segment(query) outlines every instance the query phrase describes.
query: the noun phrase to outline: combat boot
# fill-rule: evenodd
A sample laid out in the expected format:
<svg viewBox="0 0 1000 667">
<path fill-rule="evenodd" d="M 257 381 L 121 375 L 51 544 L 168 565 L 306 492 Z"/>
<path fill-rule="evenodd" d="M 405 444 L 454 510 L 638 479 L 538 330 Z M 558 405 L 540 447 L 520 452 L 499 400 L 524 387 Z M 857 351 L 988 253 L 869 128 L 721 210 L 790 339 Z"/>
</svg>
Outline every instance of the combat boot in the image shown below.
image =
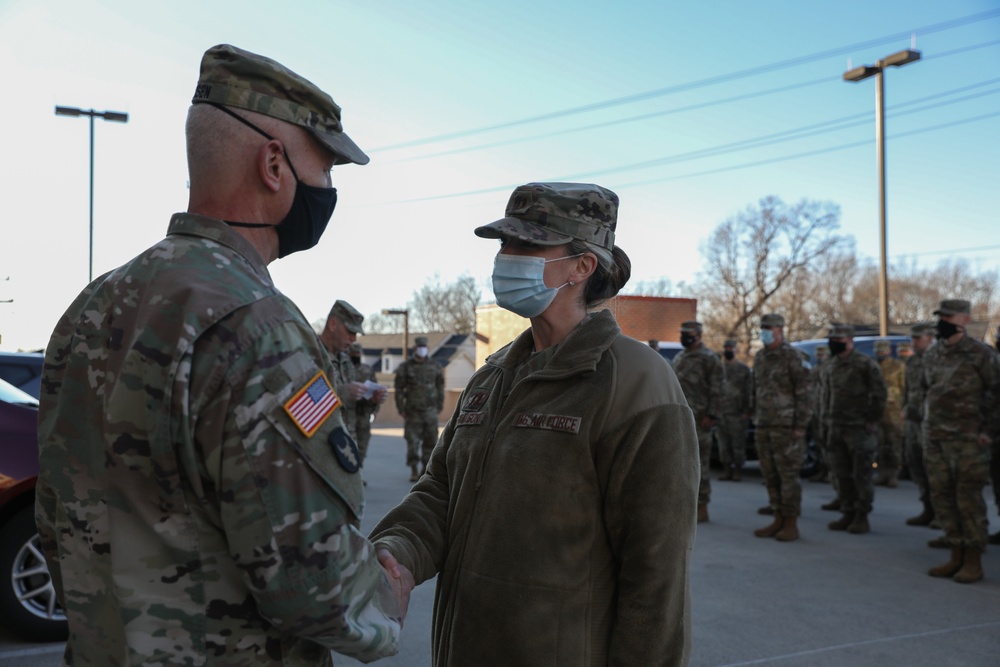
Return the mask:
<svg viewBox="0 0 1000 667">
<path fill-rule="evenodd" d="M 411 475 L 409 481 L 414 482 L 418 481 L 419 477 L 418 469 L 416 464 L 411 464 Z"/>
<path fill-rule="evenodd" d="M 772 523 L 765 527 L 757 529 L 753 532 L 755 536 L 764 538 L 773 537 L 781 531 L 785 521 L 780 512 L 781 511 L 774 512 L 774 519 Z M 794 519 L 794 517 L 790 517 L 790 519 Z"/>
<path fill-rule="evenodd" d="M 792 516 L 784 518 L 784 523 L 780 530 L 774 536 L 776 540 L 785 542 L 797 540 L 799 537 L 799 532 L 797 526 L 797 516 Z"/>
<path fill-rule="evenodd" d="M 924 502 L 922 513 L 916 516 L 910 518 L 905 521 L 906 525 L 919 526 L 926 526 L 930 524 L 934 517 L 934 512 L 930 502 Z"/>
<path fill-rule="evenodd" d="M 732 471 L 731 481 L 738 482 L 742 480 L 742 473 L 741 468 L 735 466 Z"/>
<path fill-rule="evenodd" d="M 769 505 L 758 508 L 757 513 L 763 515 L 772 515 L 775 513 L 773 508 Z"/>
<path fill-rule="evenodd" d="M 888 488 L 898 488 L 898 471 L 894 469 L 887 472 L 884 485 Z"/>
<path fill-rule="evenodd" d="M 981 563 L 981 558 L 982 550 L 970 547 L 964 550 L 961 569 L 956 572 L 953 577 L 954 581 L 961 583 L 972 583 L 981 580 L 984 575 Z"/>
<path fill-rule="evenodd" d="M 854 517 L 847 529 L 848 532 L 854 534 L 864 534 L 869 532 L 870 528 L 866 512 L 859 511 L 855 513 Z"/>
<path fill-rule="evenodd" d="M 707 507 L 707 504 L 698 503 L 697 512 L 697 523 L 701 523 L 708 522 L 709 519 Z"/>
<path fill-rule="evenodd" d="M 949 548 L 950 544 L 947 540 L 945 536 L 941 536 L 928 541 L 928 546 L 932 548 Z"/>
<path fill-rule="evenodd" d="M 929 569 L 928 574 L 933 577 L 952 577 L 962 568 L 963 560 L 963 548 L 952 546 L 950 560 L 945 564 Z"/>
<path fill-rule="evenodd" d="M 821 510 L 834 511 L 841 511 L 841 503 L 839 498 L 835 498 L 834 500 L 828 503 L 821 505 Z"/>
<path fill-rule="evenodd" d="M 879 468 L 877 473 L 872 482 L 873 486 L 887 486 L 887 476 L 885 471 L 883 468 Z"/>
<path fill-rule="evenodd" d="M 836 531 L 844 531 L 851 525 L 854 519 L 855 513 L 850 511 L 844 513 L 841 518 L 828 524 L 828 529 Z"/>
<path fill-rule="evenodd" d="M 719 481 L 728 481 L 732 480 L 733 476 L 733 471 L 731 467 L 727 467 L 725 471 L 718 477 Z"/>
<path fill-rule="evenodd" d="M 1000 531 L 999 531 L 989 536 L 988 543 L 993 544 L 1000 544 Z"/>
</svg>

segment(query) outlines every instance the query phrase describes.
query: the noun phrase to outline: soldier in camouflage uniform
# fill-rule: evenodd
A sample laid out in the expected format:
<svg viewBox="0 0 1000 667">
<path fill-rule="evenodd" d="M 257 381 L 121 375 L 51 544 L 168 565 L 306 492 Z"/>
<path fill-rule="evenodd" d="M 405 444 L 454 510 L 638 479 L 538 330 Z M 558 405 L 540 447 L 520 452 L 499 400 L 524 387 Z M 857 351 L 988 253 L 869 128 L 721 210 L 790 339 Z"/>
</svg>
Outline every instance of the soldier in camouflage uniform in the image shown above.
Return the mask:
<svg viewBox="0 0 1000 667">
<path fill-rule="evenodd" d="M 698 432 L 701 467 L 698 508 L 698 523 L 708 521 L 708 506 L 711 492 L 709 472 L 712 443 L 712 431 L 717 419 L 722 413 L 723 384 L 724 370 L 719 356 L 702 343 L 702 324 L 696 321 L 685 321 L 680 328 L 680 340 L 684 349 L 673 358 L 672 365 L 694 415 Z"/>
<path fill-rule="evenodd" d="M 367 398 L 363 396 L 357 400 L 353 417 L 347 416 L 356 422 L 355 430 L 357 442 L 363 463 L 366 456 L 371 436 L 371 418 L 377 412 L 387 393 L 384 388 L 378 388 Z M 352 366 L 353 381 L 362 385 L 375 382 L 375 373 L 371 366 L 364 363 L 363 358 L 363 348 L 360 343 L 356 342 L 350 344 L 348 352 Z"/>
<path fill-rule="evenodd" d="M 887 392 L 886 406 L 878 430 L 878 445 L 876 458 L 878 473 L 873 481 L 874 485 L 896 488 L 898 484 L 898 476 L 903 460 L 902 449 L 903 427 L 901 413 L 905 380 L 905 363 L 892 356 L 891 342 L 887 340 L 878 340 L 875 344 L 876 358 L 886 384 Z"/>
<path fill-rule="evenodd" d="M 266 265 L 275 259 L 314 245 L 332 213 L 334 192 L 327 174 L 333 163 L 366 163 L 369 159 L 342 131 L 339 108 L 322 90 L 271 60 L 223 44 L 206 51 L 187 126 L 190 190 L 188 212 L 172 216 L 165 239 L 87 286 L 60 319 L 47 346 L 39 414 L 40 469 L 36 491 L 36 516 L 41 546 L 70 627 L 63 664 L 122 666 L 156 664 L 297 666 L 332 665 L 331 649 L 369 661 L 395 653 L 409 582 L 390 582 L 359 527 L 363 505 L 357 450 L 347 434 L 329 377 L 334 370 L 315 333 L 296 306 L 274 286 Z M 302 206 L 308 194 L 315 206 Z"/>
<path fill-rule="evenodd" d="M 724 342 L 724 384 L 721 423 L 716 432 L 718 438 L 720 459 L 724 467 L 724 471 L 719 479 L 723 481 L 741 481 L 746 454 L 747 432 L 753 408 L 753 372 L 747 365 L 736 359 L 738 340 L 730 339 Z"/>
<path fill-rule="evenodd" d="M 363 315 L 349 303 L 343 300 L 337 300 L 331 309 L 320 338 L 330 355 L 334 368 L 332 380 L 335 392 L 343 404 L 345 417 L 345 423 L 349 434 L 356 441 L 356 420 L 349 415 L 355 415 L 357 402 L 365 392 L 364 384 L 354 381 L 354 367 L 347 352 L 350 345 L 355 342 L 357 335 L 363 335 Z"/>
<path fill-rule="evenodd" d="M 937 335 L 939 343 L 925 352 L 923 386 L 925 393 L 925 410 L 923 422 L 925 441 L 924 461 L 928 476 L 934 510 L 951 550 L 949 562 L 928 571 L 932 577 L 950 577 L 961 583 L 972 583 L 983 578 L 981 556 L 988 539 L 986 505 L 982 489 L 988 482 L 992 440 L 1000 433 L 1000 411 L 996 410 L 1000 393 L 1000 359 L 987 345 L 966 335 L 965 328 L 971 320 L 971 304 L 965 300 L 942 300 L 938 309 Z"/>
<path fill-rule="evenodd" d="M 868 518 L 873 502 L 872 467 L 876 445 L 876 433 L 885 408 L 887 389 L 878 365 L 873 359 L 854 350 L 853 328 L 838 324 L 831 329 L 828 342 L 831 352 L 830 368 L 822 376 L 824 386 L 821 391 L 824 396 L 823 416 L 826 421 L 833 473 L 837 476 L 842 517 L 828 524 L 830 530 L 846 530 L 853 534 L 864 534 L 870 531 Z"/>
<path fill-rule="evenodd" d="M 902 410 L 904 418 L 904 434 L 908 465 L 911 478 L 917 486 L 923 509 L 921 513 L 906 520 L 906 525 L 929 526 L 934 519 L 934 513 L 930 495 L 929 484 L 924 462 L 924 451 L 922 427 L 924 396 L 922 380 L 925 354 L 933 343 L 934 327 L 928 324 L 918 324 L 911 327 L 912 353 L 906 360 L 904 393 Z M 902 354 L 903 344 L 899 344 L 898 351 Z"/>
<path fill-rule="evenodd" d="M 815 350 L 815 363 L 811 370 L 814 399 L 813 415 L 810 426 L 816 447 L 819 461 L 819 470 L 808 479 L 811 481 L 821 483 L 831 482 L 836 490 L 836 476 L 831 477 L 828 449 L 826 441 L 827 434 L 821 415 L 823 399 L 821 392 L 823 384 L 820 376 L 824 371 L 829 360 L 829 347 L 825 345 L 818 345 Z M 839 498 L 832 509 L 839 510 Z"/>
<path fill-rule="evenodd" d="M 783 339 L 784 317 L 776 312 L 762 316 L 760 336 L 764 347 L 755 355 L 753 368 L 754 376 L 755 435 L 760 464 L 768 494 L 769 504 L 757 512 L 774 514 L 772 524 L 753 531 L 757 537 L 773 537 L 780 541 L 793 541 L 799 538 L 797 519 L 801 512 L 801 489 L 800 472 L 805 456 L 805 436 L 813 411 L 813 399 L 810 369 L 798 351 Z"/>
<path fill-rule="evenodd" d="M 1000 515 L 1000 433 L 993 439 L 992 448 L 990 473 L 995 505 L 997 509 L 998 515 Z M 1000 544 L 1000 529 L 998 531 L 990 535 L 988 540 L 990 544 Z M 994 341 L 994 346 L 998 353 L 1000 353 L 1000 327 L 998 327 Z M 997 401 L 1000 401 L 1000 397 L 997 397 Z"/>
<path fill-rule="evenodd" d="M 407 445 L 406 463 L 411 469 L 410 481 L 417 481 L 424 472 L 432 450 L 438 439 L 439 416 L 444 404 L 444 379 L 440 365 L 428 357 L 428 341 L 425 336 L 415 337 L 415 353 L 397 368 L 394 383 L 396 408 L 404 420 L 404 434 Z M 422 468 L 418 473 L 418 462 Z"/>
</svg>

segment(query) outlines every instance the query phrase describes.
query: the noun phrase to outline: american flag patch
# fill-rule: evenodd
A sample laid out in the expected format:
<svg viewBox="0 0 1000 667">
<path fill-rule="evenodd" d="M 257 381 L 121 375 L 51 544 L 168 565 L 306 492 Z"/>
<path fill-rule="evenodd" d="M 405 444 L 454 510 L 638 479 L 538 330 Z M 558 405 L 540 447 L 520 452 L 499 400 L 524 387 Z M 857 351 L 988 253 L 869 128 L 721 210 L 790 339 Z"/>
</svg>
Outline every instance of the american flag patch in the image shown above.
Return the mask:
<svg viewBox="0 0 1000 667">
<path fill-rule="evenodd" d="M 331 386 L 324 372 L 320 371 L 300 390 L 282 406 L 295 424 L 307 437 L 311 437 L 322 424 L 340 405 L 340 401 Z"/>
</svg>

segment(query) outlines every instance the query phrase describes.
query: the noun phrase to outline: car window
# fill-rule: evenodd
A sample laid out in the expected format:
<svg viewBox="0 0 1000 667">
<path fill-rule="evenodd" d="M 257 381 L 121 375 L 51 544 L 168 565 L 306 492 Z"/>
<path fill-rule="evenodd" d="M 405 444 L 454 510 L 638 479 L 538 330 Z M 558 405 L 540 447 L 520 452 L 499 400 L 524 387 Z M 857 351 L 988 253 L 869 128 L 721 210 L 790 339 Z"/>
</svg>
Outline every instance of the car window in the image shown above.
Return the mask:
<svg viewBox="0 0 1000 667">
<path fill-rule="evenodd" d="M 38 407 L 39 401 L 25 392 L 13 386 L 0 378 L 0 401 L 13 404 L 26 405 Z"/>
</svg>

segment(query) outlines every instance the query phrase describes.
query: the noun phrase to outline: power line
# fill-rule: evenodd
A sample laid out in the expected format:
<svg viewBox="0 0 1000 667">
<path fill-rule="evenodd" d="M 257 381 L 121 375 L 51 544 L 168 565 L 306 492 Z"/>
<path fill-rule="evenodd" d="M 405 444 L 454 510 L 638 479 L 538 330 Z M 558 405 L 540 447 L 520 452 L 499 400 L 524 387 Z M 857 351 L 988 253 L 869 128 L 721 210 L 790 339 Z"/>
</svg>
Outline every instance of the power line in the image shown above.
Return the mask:
<svg viewBox="0 0 1000 667">
<path fill-rule="evenodd" d="M 750 77 L 872 47 L 907 38 L 914 34 L 931 34 L 990 19 L 1000 16 L 1000 8 L 987 11 L 878 38 L 756 67 L 636 94 L 546 113 L 482 127 L 451 132 L 376 148 L 369 152 L 378 152 L 394 150 L 439 142 L 492 131 L 623 105 L 689 90 L 706 87 L 737 79 Z"/>
</svg>

